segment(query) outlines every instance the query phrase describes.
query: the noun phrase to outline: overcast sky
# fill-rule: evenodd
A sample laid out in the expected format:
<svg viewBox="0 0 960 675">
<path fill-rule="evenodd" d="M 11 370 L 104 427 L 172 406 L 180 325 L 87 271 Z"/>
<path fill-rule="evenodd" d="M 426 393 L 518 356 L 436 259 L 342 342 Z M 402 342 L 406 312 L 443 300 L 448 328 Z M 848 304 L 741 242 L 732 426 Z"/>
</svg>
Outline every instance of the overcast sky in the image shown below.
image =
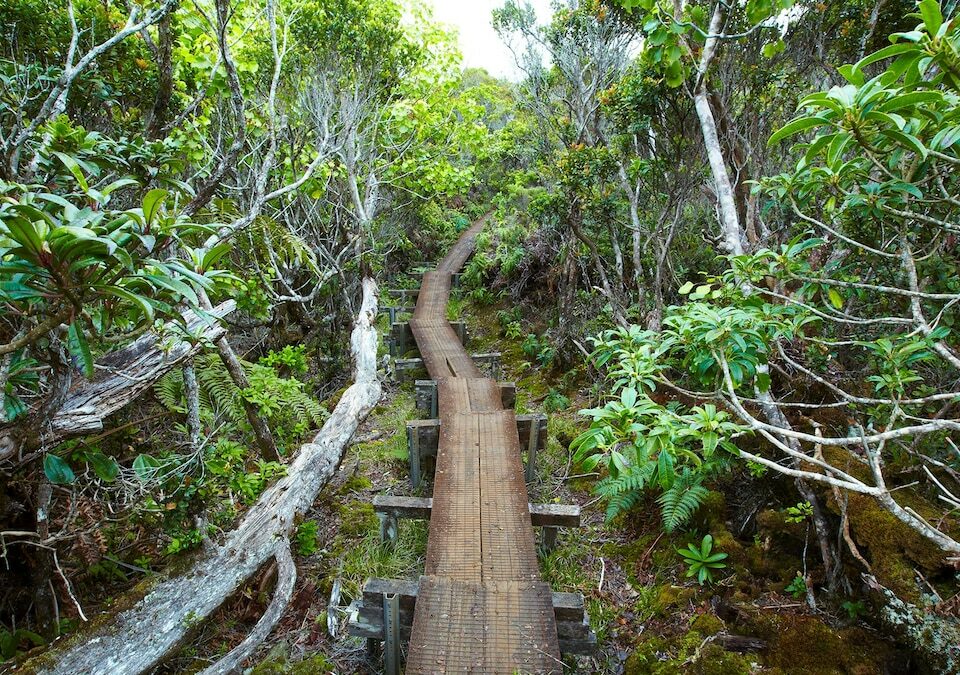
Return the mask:
<svg viewBox="0 0 960 675">
<path fill-rule="evenodd" d="M 492 11 L 504 4 L 504 0 L 419 0 L 433 6 L 435 19 L 456 29 L 459 35 L 459 42 L 464 58 L 464 67 L 483 67 L 491 74 L 498 77 L 517 78 L 517 72 L 512 55 L 496 34 L 491 25 Z M 528 0 L 537 12 L 540 22 L 546 22 L 550 16 L 550 0 Z"/>
</svg>

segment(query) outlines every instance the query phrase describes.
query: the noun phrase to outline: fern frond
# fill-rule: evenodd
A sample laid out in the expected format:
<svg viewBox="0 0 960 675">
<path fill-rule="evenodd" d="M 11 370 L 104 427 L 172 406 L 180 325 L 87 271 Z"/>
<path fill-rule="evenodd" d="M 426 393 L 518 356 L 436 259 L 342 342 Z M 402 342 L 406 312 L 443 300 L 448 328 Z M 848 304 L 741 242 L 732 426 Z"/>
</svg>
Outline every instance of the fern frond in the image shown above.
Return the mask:
<svg viewBox="0 0 960 675">
<path fill-rule="evenodd" d="M 185 414 L 186 410 L 183 400 L 184 395 L 183 390 L 183 382 L 182 371 L 178 369 L 174 369 L 162 377 L 154 386 L 154 392 L 161 404 L 169 411 Z"/>
<path fill-rule="evenodd" d="M 615 477 L 609 477 L 598 482 L 595 489 L 596 493 L 608 502 L 606 516 L 608 522 L 619 514 L 632 508 L 639 500 L 645 488 L 649 483 L 655 468 L 654 462 L 641 465 L 632 465 Z"/>
<path fill-rule="evenodd" d="M 685 468 L 677 477 L 672 486 L 662 494 L 657 500 L 661 507 L 664 530 L 669 533 L 688 522 L 708 494 L 708 490 L 702 486 L 703 477 Z"/>
</svg>

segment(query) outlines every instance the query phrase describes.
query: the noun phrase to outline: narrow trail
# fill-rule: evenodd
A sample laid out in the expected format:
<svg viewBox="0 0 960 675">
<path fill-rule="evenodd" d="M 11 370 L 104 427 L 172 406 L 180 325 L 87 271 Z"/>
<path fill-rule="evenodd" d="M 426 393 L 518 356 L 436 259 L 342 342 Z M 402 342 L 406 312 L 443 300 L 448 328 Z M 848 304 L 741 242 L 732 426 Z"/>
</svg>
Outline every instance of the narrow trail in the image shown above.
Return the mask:
<svg viewBox="0 0 960 675">
<path fill-rule="evenodd" d="M 453 274 L 460 270 L 474 249 L 475 237 L 485 224 L 483 219 L 467 230 L 433 272 L 426 272 L 410 326 L 430 376 L 437 382 L 440 429 L 425 574 L 420 581 L 406 669 L 407 674 L 455 672 L 512 673 L 556 673 L 561 671 L 556 626 L 549 586 L 540 578 L 514 411 L 504 409 L 496 381 L 482 376 L 445 316 Z"/>
</svg>

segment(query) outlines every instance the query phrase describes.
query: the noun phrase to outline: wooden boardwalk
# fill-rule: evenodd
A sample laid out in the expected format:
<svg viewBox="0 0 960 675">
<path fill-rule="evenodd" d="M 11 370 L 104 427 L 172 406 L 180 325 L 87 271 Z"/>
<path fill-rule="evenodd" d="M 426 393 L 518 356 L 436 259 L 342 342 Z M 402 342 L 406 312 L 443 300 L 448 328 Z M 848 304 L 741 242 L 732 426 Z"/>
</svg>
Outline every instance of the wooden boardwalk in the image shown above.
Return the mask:
<svg viewBox="0 0 960 675">
<path fill-rule="evenodd" d="M 453 272 L 459 271 L 473 250 L 475 237 L 482 227 L 482 221 L 467 230 L 434 271 L 426 273 L 410 325 L 426 367 L 437 384 L 440 430 L 425 574 L 420 580 L 406 669 L 407 674 L 463 672 L 490 673 L 557 673 L 561 672 L 556 626 L 550 590 L 540 579 L 514 412 L 503 408 L 497 382 L 482 376 L 445 317 Z"/>
</svg>

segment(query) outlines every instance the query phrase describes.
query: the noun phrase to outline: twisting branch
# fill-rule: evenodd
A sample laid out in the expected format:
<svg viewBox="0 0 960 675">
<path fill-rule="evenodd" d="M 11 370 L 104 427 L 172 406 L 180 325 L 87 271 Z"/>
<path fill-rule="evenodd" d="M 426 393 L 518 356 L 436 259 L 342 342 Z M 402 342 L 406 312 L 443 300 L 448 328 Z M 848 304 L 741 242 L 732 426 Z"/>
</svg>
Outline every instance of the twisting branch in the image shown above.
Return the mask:
<svg viewBox="0 0 960 675">
<path fill-rule="evenodd" d="M 156 9 L 145 14 L 143 18 L 138 20 L 141 8 L 135 4 L 131 9 L 124 26 L 110 38 L 90 49 L 74 63 L 79 40 L 79 30 L 76 23 L 73 0 L 69 0 L 67 8 L 72 32 L 62 73 L 48 94 L 36 115 L 17 133 L 8 142 L 4 150 L 4 167 L 7 178 L 18 176 L 22 152 L 25 146 L 39 127 L 63 112 L 66 106 L 68 94 L 75 80 L 102 55 L 131 35 L 138 33 L 157 23 L 176 7 L 178 0 L 166 0 Z"/>
</svg>

